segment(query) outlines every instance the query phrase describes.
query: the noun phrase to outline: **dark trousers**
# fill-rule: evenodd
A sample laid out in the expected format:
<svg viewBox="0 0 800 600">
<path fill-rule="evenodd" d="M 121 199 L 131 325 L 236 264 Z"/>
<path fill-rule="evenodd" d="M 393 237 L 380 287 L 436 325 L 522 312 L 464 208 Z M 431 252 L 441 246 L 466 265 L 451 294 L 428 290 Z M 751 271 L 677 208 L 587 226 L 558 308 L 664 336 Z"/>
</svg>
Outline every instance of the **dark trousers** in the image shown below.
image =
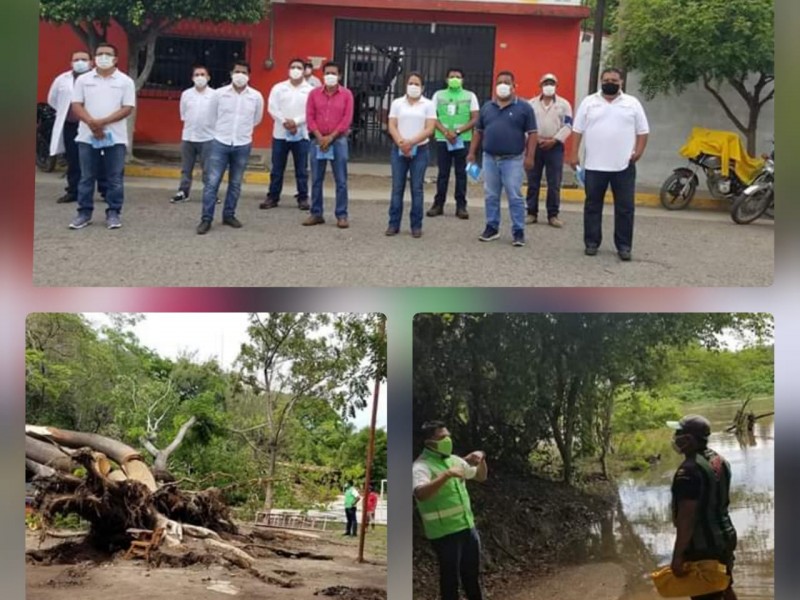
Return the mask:
<svg viewBox="0 0 800 600">
<path fill-rule="evenodd" d="M 310 140 L 302 140 L 290 142 L 284 139 L 273 139 L 272 154 L 272 163 L 268 196 L 272 201 L 279 202 L 284 182 L 284 176 L 289 154 L 291 153 L 295 172 L 298 202 L 307 202 L 309 197 L 308 186 L 308 171 Z"/>
<path fill-rule="evenodd" d="M 628 251 L 632 249 L 634 221 L 634 204 L 636 171 L 635 164 L 631 163 L 626 170 L 615 172 L 585 170 L 585 186 L 586 196 L 584 208 L 584 242 L 586 247 L 599 247 L 602 241 L 602 217 L 605 194 L 610 184 L 614 199 L 614 240 L 617 251 Z"/>
<path fill-rule="evenodd" d="M 350 508 L 345 508 L 346 517 L 347 519 L 346 530 L 345 535 L 349 535 L 356 536 L 357 534 L 358 523 L 357 520 L 357 508 L 358 507 L 354 506 Z"/>
<path fill-rule="evenodd" d="M 440 600 L 459 600 L 459 580 L 468 600 L 482 600 L 482 589 L 480 575 L 480 539 L 476 528 L 472 528 L 431 541 L 439 561 L 440 583 Z"/>
<path fill-rule="evenodd" d="M 526 197 L 527 213 L 533 215 L 538 215 L 539 197 L 543 173 L 547 178 L 547 191 L 546 206 L 548 218 L 557 217 L 560 209 L 560 193 L 562 181 L 564 158 L 564 145 L 558 141 L 555 146 L 547 150 L 537 147 L 533 169 L 527 173 L 527 180 L 528 188 Z"/>
<path fill-rule="evenodd" d="M 449 185 L 451 168 L 455 167 L 455 198 L 457 210 L 467 208 L 466 194 L 467 188 L 466 159 L 468 147 L 451 152 L 447 150 L 447 142 L 436 142 L 438 168 L 437 189 L 434 201 L 435 205 L 443 206 L 446 200 Z"/>
<path fill-rule="evenodd" d="M 75 140 L 77 135 L 79 123 L 74 122 L 65 121 L 63 129 L 63 138 L 65 149 L 65 156 L 67 163 L 67 172 L 66 176 L 67 182 L 66 193 L 77 198 L 78 191 L 78 187 L 81 177 L 80 157 L 78 145 Z M 105 198 L 107 191 L 107 184 L 103 162 L 102 161 L 97 164 L 97 171 L 96 176 L 98 192 Z"/>
<path fill-rule="evenodd" d="M 202 181 L 205 187 L 208 179 L 207 161 L 211 145 L 211 140 L 204 142 L 195 142 L 183 140 L 181 144 L 182 165 L 181 170 L 181 177 L 179 185 L 179 191 L 182 191 L 187 198 L 190 194 L 193 176 L 193 172 L 198 159 L 200 160 L 202 175 Z"/>
</svg>

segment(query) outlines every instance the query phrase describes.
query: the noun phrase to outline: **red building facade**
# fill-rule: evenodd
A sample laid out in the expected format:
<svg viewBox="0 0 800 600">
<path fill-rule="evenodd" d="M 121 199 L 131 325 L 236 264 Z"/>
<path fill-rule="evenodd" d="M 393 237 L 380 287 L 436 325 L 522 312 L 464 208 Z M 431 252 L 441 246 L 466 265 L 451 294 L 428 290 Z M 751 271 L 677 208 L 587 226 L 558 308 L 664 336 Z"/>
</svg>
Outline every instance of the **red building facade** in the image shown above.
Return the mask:
<svg viewBox="0 0 800 600">
<path fill-rule="evenodd" d="M 166 34 L 171 42 L 160 47 L 158 82 L 140 91 L 135 138 L 141 144 L 179 144 L 181 131 L 178 109 L 180 90 L 191 85 L 189 68 L 180 67 L 180 73 L 168 74 L 168 63 L 181 64 L 177 56 L 182 51 L 202 53 L 207 44 L 218 44 L 214 51 L 243 53 L 252 66 L 251 85 L 267 96 L 272 85 L 287 78 L 288 61 L 296 57 L 314 57 L 316 63 L 334 59 L 344 66 L 346 85 L 361 94 L 361 111 L 355 127 L 364 127 L 364 140 L 385 121 L 385 111 L 393 95 L 403 93 L 403 72 L 420 69 L 426 77 L 426 96 L 443 86 L 445 68 L 455 64 L 466 70 L 466 87 L 476 91 L 482 103 L 490 93 L 495 73 L 508 69 L 516 74 L 519 95 L 530 97 L 538 90 L 538 78 L 547 71 L 559 76 L 561 95 L 573 102 L 581 22 L 590 11 L 573 0 L 526 2 L 423 0 L 288 0 L 272 3 L 271 16 L 256 25 L 244 25 L 183 22 Z M 38 98 L 42 102 L 54 77 L 68 68 L 71 52 L 82 45 L 70 27 L 40 23 Z M 263 148 L 271 146 L 271 122 L 268 117 L 255 133 L 254 146 Z M 127 65 L 125 34 L 114 27 L 107 40 L 120 48 L 120 66 Z M 212 84 L 223 85 L 223 71 Z"/>
</svg>

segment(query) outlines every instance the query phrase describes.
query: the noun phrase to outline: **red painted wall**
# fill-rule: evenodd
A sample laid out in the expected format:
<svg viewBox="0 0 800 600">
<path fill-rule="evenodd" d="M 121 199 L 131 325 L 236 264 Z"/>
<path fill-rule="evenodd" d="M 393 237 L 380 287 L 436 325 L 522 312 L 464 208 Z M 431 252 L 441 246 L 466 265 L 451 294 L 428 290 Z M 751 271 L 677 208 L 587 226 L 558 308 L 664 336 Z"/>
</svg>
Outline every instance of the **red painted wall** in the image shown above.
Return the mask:
<svg viewBox="0 0 800 600">
<path fill-rule="evenodd" d="M 274 69 L 267 69 L 263 63 L 268 58 L 270 27 L 267 21 L 249 26 L 201 24 L 188 22 L 173 29 L 171 33 L 212 37 L 244 38 L 248 40 L 248 58 L 252 67 L 251 84 L 267 97 L 271 86 L 287 77 L 288 62 L 294 57 L 321 56 L 331 59 L 334 46 L 333 33 L 335 17 L 393 21 L 487 25 L 496 25 L 495 71 L 510 70 L 516 74 L 519 95 L 530 97 L 538 91 L 538 78 L 546 72 L 554 72 L 560 79 L 560 94 L 574 102 L 580 20 L 568 18 L 460 13 L 440 13 L 395 10 L 273 5 L 275 37 L 274 42 Z M 38 83 L 38 99 L 44 100 L 53 77 L 69 68 L 70 53 L 81 46 L 77 37 L 69 28 L 41 23 Z M 177 99 L 140 98 L 135 139 L 142 143 L 179 143 L 181 130 Z M 268 116 L 255 133 L 254 146 L 270 147 L 272 123 Z M 120 65 L 125 69 L 126 59 L 124 35 L 118 30 L 110 32 L 109 40 L 121 49 Z"/>
</svg>

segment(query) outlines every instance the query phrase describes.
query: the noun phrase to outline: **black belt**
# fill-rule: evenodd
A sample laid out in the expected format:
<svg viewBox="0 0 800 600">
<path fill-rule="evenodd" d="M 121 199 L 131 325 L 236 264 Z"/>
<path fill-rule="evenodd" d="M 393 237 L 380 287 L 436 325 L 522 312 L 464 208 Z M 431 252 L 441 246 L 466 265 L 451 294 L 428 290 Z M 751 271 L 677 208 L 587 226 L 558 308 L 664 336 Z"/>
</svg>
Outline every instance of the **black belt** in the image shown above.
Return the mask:
<svg viewBox="0 0 800 600">
<path fill-rule="evenodd" d="M 523 156 L 523 153 L 520 153 L 516 154 L 489 154 L 493 159 L 498 160 L 504 160 L 516 158 Z"/>
</svg>

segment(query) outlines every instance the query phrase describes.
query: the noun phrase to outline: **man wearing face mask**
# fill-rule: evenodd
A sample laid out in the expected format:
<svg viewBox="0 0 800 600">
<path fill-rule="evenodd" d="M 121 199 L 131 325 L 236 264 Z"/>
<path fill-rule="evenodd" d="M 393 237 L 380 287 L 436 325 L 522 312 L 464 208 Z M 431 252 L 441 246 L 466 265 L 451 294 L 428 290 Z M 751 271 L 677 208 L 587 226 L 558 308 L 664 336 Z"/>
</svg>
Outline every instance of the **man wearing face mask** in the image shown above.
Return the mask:
<svg viewBox="0 0 800 600">
<path fill-rule="evenodd" d="M 463 458 L 453 455 L 453 441 L 447 428 L 442 421 L 428 421 L 422 427 L 425 448 L 413 464 L 413 491 L 426 538 L 430 540 L 438 558 L 441 600 L 459 600 L 459 583 L 468 600 L 481 600 L 483 596 L 480 573 L 481 545 L 473 514 L 465 480 L 485 482 L 488 472 L 484 451 L 475 451 Z"/>
<path fill-rule="evenodd" d="M 324 87 L 316 88 L 310 93 L 306 110 L 306 119 L 309 133 L 314 137 L 311 149 L 312 181 L 312 203 L 309 217 L 303 222 L 303 226 L 313 226 L 326 223 L 323 216 L 323 189 L 327 160 L 331 161 L 336 188 L 335 195 L 335 214 L 338 228 L 345 229 L 349 228 L 348 213 L 348 190 L 347 185 L 348 137 L 354 114 L 354 104 L 352 92 L 339 84 L 340 69 L 337 63 L 329 62 L 324 65 Z M 332 150 L 332 158 L 324 156 Z"/>
<path fill-rule="evenodd" d="M 304 65 L 304 73 L 303 73 L 305 81 L 313 88 L 322 87 L 322 82 L 313 73 L 313 64 L 310 62 L 305 62 Z"/>
<path fill-rule="evenodd" d="M 548 225 L 557 228 L 563 227 L 563 223 L 559 218 L 561 185 L 564 163 L 564 144 L 571 133 L 572 119 L 572 108 L 567 100 L 556 94 L 558 80 L 554 74 L 548 73 L 540 78 L 541 94 L 530 101 L 534 111 L 538 128 L 538 142 L 533 169 L 527 173 L 528 190 L 526 199 L 528 216 L 525 223 L 532 224 L 538 221 L 539 196 L 542 176 L 546 172 L 547 182 L 547 197 L 546 204 Z"/>
<path fill-rule="evenodd" d="M 595 256 L 602 241 L 602 214 L 606 191 L 610 184 L 614 199 L 614 241 L 619 258 L 623 261 L 631 261 L 632 254 L 635 202 L 636 164 L 645 151 L 649 132 L 649 125 L 641 103 L 634 97 L 622 92 L 622 74 L 619 69 L 610 68 L 603 71 L 601 78 L 601 91 L 585 98 L 578 108 L 573 128 L 575 138 L 569 163 L 573 169 L 577 169 L 580 144 L 584 139 L 585 156 L 584 160 L 585 178 L 584 235 L 585 255 Z"/>
<path fill-rule="evenodd" d="M 442 215 L 449 185 L 451 168 L 455 168 L 455 190 L 456 216 L 461 219 L 468 219 L 466 192 L 467 188 L 466 157 L 472 137 L 472 131 L 478 119 L 480 106 L 476 94 L 463 88 L 463 70 L 459 68 L 449 68 L 447 75 L 447 87 L 435 93 L 432 100 L 437 112 L 437 118 L 435 136 L 438 167 L 437 189 L 433 204 L 426 214 L 430 217 Z"/>
<path fill-rule="evenodd" d="M 213 128 L 213 137 L 207 161 L 208 177 L 204 185 L 201 221 L 197 228 L 197 234 L 204 235 L 209 231 L 214 217 L 216 199 L 224 173 L 228 170 L 228 185 L 223 208 L 222 223 L 237 230 L 243 226 L 235 215 L 244 176 L 251 151 L 253 130 L 263 120 L 264 100 L 260 92 L 249 86 L 250 64 L 238 59 L 234 64 L 231 73 L 232 84 L 218 89 L 212 97 L 208 113 L 209 122 Z"/>
<path fill-rule="evenodd" d="M 51 136 L 50 155 L 54 156 L 64 153 L 67 163 L 67 186 L 65 190 L 65 194 L 57 199 L 57 203 L 68 203 L 77 201 L 78 185 L 81 177 L 79 153 L 76 139 L 80 121 L 71 106 L 75 80 L 80 76 L 90 71 L 92 67 L 90 53 L 81 50 L 73 53 L 71 61 L 71 69 L 61 74 L 55 78 L 49 90 L 47 101 L 50 106 L 56 110 L 56 117 Z M 105 179 L 101 174 L 98 178 L 98 190 L 104 198 L 106 191 Z"/>
<path fill-rule="evenodd" d="M 481 108 L 467 159 L 468 163 L 475 164 L 478 148 L 483 144 L 483 166 L 486 221 L 485 231 L 479 237 L 480 241 L 487 242 L 499 239 L 499 228 L 501 217 L 500 200 L 503 188 L 507 195 L 512 226 L 513 246 L 520 247 L 525 246 L 525 206 L 521 191 L 522 181 L 525 171 L 532 169 L 537 142 L 537 125 L 533 110 L 528 102 L 518 99 L 515 94 L 515 81 L 513 73 L 503 70 L 496 78 L 496 97 Z"/>
<path fill-rule="evenodd" d="M 672 483 L 672 512 L 676 533 L 671 565 L 672 572 L 679 577 L 686 575 L 685 562 L 713 559 L 725 565 L 731 578 L 730 586 L 723 592 L 693 597 L 693 600 L 736 600 L 737 596 L 732 588 L 733 578 L 734 551 L 737 543 L 737 534 L 729 514 L 731 467 L 725 459 L 707 446 L 711 430 L 709 421 L 700 415 L 688 415 L 676 422 L 668 422 L 667 426 L 674 430 L 673 449 L 684 456 L 684 460 L 677 470 Z"/>
<path fill-rule="evenodd" d="M 72 101 L 72 111 L 81 120 L 76 138 L 79 156 L 81 175 L 78 187 L 78 212 L 68 227 L 72 229 L 81 229 L 91 224 L 94 205 L 93 193 L 100 174 L 101 164 L 106 181 L 106 227 L 111 230 L 122 227 L 121 212 L 124 201 L 123 177 L 128 139 L 127 117 L 132 113 L 136 103 L 135 85 L 132 79 L 117 69 L 117 48 L 105 42 L 98 44 L 95 53 L 95 69 L 75 79 Z"/>
<path fill-rule="evenodd" d="M 204 66 L 199 65 L 194 67 L 192 74 L 193 87 L 187 89 L 182 93 L 180 101 L 180 115 L 183 126 L 181 147 L 182 161 L 181 179 L 178 192 L 171 198 L 171 202 L 176 203 L 188 201 L 191 188 L 193 171 L 199 157 L 202 170 L 203 184 L 207 182 L 207 172 L 206 163 L 212 135 L 212 129 L 208 114 L 214 90 L 209 86 L 210 76 L 208 69 Z"/>
<path fill-rule="evenodd" d="M 262 209 L 270 209 L 278 206 L 283 186 L 284 176 L 289 154 L 293 157 L 297 190 L 297 201 L 299 210 L 309 210 L 308 196 L 308 164 L 309 142 L 306 124 L 306 106 L 309 94 L 313 88 L 305 79 L 303 73 L 303 60 L 294 58 L 289 65 L 289 79 L 275 85 L 270 92 L 268 103 L 268 111 L 274 121 L 272 148 L 272 164 L 269 189 L 265 201 L 258 206 Z"/>
</svg>

